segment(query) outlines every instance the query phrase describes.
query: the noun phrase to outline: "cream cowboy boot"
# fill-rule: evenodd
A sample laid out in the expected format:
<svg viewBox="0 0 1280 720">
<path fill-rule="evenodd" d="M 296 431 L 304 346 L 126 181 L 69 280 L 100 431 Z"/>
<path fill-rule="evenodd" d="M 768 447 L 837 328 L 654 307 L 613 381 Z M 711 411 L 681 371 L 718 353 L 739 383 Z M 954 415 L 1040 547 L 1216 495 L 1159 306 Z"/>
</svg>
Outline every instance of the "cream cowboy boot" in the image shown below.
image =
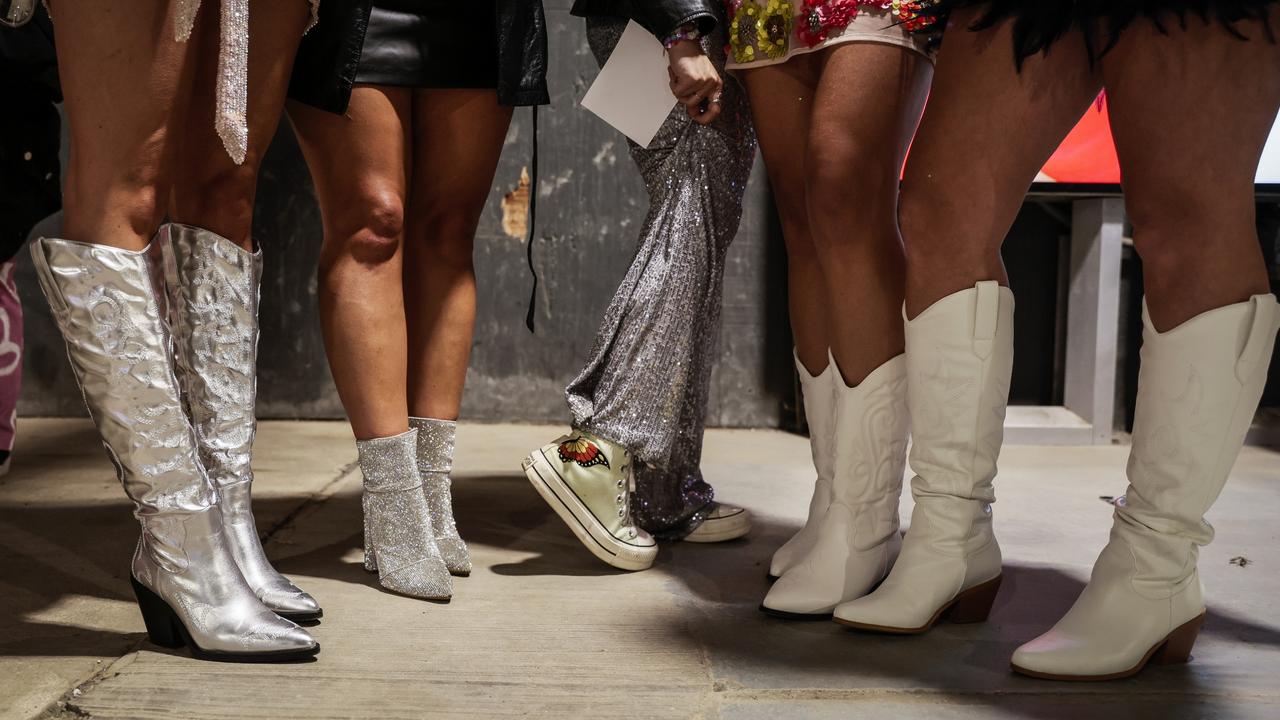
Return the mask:
<svg viewBox="0 0 1280 720">
<path fill-rule="evenodd" d="M 831 504 L 817 524 L 814 543 L 807 553 L 772 586 L 761 607 L 767 614 L 796 619 L 827 619 L 839 603 L 865 595 L 888 574 L 900 547 L 898 507 L 901 493 L 909 425 L 906 401 L 906 355 L 898 355 L 871 373 L 856 387 L 850 388 L 837 378 L 834 442 L 834 473 Z"/>
<path fill-rule="evenodd" d="M 834 612 L 836 621 L 854 628 L 893 633 L 926 632 L 947 610 L 955 623 L 985 621 L 1001 579 L 1001 554 L 992 529 L 993 480 L 1003 436 L 1003 425 L 1012 366 L 1014 298 L 1010 290 L 990 281 L 943 298 L 906 324 L 907 395 L 913 434 L 911 464 L 916 473 L 911 484 L 915 505 L 899 558 L 883 584 L 872 594 L 840 605 Z"/>
<path fill-rule="evenodd" d="M 1108 680 L 1136 675 L 1148 662 L 1163 664 L 1187 662 L 1206 611 L 1197 568 L 1198 548 L 1212 541 L 1213 530 L 1203 517 L 1221 492 L 1248 431 L 1264 387 L 1280 320 L 1280 309 L 1273 295 L 1259 295 L 1246 302 L 1208 311 L 1162 334 L 1155 331 L 1144 307 L 1144 336 L 1127 494 L 1116 505 L 1110 540 L 1095 564 L 1090 581 L 1068 613 L 1050 631 L 1017 649 L 1012 660 L 1013 670 L 1034 677 L 1062 680 Z"/>
<path fill-rule="evenodd" d="M 817 477 L 805 524 L 798 532 L 775 552 L 770 563 L 769 578 L 775 580 L 804 557 L 817 541 L 819 522 L 831 503 L 834 472 L 834 437 L 836 394 L 839 386 L 837 370 L 833 361 L 818 376 L 810 375 L 797 356 L 795 362 L 801 385 L 805 412 L 809 430 L 812 455 Z"/>
</svg>

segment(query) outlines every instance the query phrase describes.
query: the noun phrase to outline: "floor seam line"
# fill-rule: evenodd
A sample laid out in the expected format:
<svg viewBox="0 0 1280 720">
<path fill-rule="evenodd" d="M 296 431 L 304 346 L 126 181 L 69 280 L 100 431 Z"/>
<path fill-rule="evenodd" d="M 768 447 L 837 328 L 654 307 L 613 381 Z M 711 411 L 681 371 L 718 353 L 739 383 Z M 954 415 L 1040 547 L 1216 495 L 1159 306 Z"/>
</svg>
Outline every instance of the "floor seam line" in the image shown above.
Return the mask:
<svg viewBox="0 0 1280 720">
<path fill-rule="evenodd" d="M 358 467 L 358 460 L 353 460 L 341 468 L 335 476 L 321 487 L 307 496 L 292 510 L 263 534 L 261 540 L 264 545 L 268 544 L 273 538 L 291 525 L 310 507 L 320 505 L 330 497 L 329 491 L 342 481 Z"/>
</svg>

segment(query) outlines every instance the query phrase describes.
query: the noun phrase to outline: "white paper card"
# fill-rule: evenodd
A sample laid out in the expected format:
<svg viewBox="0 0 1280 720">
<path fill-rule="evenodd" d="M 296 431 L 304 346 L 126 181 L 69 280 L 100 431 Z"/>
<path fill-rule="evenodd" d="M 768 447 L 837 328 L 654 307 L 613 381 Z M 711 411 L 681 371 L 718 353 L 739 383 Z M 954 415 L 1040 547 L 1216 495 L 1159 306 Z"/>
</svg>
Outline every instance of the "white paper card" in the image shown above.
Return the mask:
<svg viewBox="0 0 1280 720">
<path fill-rule="evenodd" d="M 669 85 L 668 62 L 662 43 L 635 21 L 630 21 L 613 52 L 582 100 L 582 106 L 613 126 L 642 147 L 648 147 L 676 104 Z"/>
</svg>

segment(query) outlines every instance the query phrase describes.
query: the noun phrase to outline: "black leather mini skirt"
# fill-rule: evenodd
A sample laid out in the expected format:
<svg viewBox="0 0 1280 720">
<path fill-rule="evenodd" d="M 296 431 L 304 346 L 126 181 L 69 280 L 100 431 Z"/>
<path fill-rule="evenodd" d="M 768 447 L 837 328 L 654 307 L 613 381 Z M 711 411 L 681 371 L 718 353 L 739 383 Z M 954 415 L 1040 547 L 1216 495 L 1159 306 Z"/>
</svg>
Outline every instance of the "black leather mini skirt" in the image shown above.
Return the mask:
<svg viewBox="0 0 1280 720">
<path fill-rule="evenodd" d="M 498 53 L 495 36 L 495 7 L 493 3 L 473 0 L 374 0 L 355 79 L 356 83 L 364 84 L 447 89 L 494 89 L 498 83 Z"/>
</svg>

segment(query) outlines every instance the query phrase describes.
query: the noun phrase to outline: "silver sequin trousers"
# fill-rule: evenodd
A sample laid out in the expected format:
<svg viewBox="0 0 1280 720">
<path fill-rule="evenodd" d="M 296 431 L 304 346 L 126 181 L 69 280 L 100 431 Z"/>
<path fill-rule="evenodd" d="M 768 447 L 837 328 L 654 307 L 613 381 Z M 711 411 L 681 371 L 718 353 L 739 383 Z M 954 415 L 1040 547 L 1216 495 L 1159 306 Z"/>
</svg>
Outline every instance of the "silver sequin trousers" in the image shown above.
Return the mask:
<svg viewBox="0 0 1280 720">
<path fill-rule="evenodd" d="M 634 511 L 638 524 L 658 538 L 679 539 L 700 525 L 713 498 L 713 488 L 705 482 L 699 469 L 710 376 L 718 344 L 725 256 L 740 222 L 743 196 L 755 155 L 756 142 L 745 92 L 733 77 L 725 76 L 721 115 L 709 126 L 697 125 L 678 104 L 648 149 L 631 144 L 631 154 L 645 181 L 650 205 L 631 266 L 607 308 L 588 361 L 565 391 L 575 426 L 627 447 L 637 460 Z M 587 20 L 587 39 L 598 62 L 603 65 L 625 30 L 625 21 L 595 17 Z M 724 75 L 723 34 L 705 38 L 704 46 Z"/>
</svg>

